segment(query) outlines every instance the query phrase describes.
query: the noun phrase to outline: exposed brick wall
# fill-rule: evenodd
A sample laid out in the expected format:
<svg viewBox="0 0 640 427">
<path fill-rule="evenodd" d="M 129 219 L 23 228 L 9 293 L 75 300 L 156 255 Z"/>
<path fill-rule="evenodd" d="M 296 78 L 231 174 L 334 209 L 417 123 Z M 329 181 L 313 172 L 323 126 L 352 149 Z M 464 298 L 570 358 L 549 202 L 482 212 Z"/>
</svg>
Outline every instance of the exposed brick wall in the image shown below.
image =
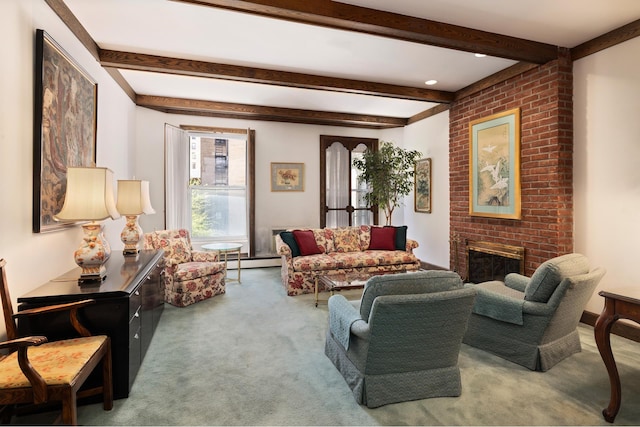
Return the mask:
<svg viewBox="0 0 640 427">
<path fill-rule="evenodd" d="M 467 239 L 487 241 L 525 247 L 525 274 L 530 276 L 539 264 L 550 258 L 573 251 L 573 201 L 572 164 L 573 136 L 572 65 L 567 50 L 563 49 L 559 55 L 559 59 L 540 66 L 465 98 L 456 101 L 450 108 L 450 213 L 451 239 L 458 242 L 451 245 L 451 263 L 463 277 L 467 272 L 465 243 Z M 483 117 L 520 107 L 521 121 L 521 220 L 512 220 L 469 216 L 469 122 Z"/>
</svg>

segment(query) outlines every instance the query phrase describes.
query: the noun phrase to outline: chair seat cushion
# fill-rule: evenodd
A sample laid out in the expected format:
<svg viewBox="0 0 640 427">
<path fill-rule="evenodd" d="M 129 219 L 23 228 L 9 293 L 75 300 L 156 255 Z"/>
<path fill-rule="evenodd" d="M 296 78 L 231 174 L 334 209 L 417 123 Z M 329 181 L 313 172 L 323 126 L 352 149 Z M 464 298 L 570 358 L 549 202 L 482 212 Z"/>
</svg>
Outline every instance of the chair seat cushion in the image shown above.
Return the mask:
<svg viewBox="0 0 640 427">
<path fill-rule="evenodd" d="M 28 348 L 28 358 L 32 365 L 43 378 L 48 385 L 57 385 L 70 384 L 89 360 L 98 350 L 108 337 L 101 335 L 52 342 Z M 30 387 L 30 383 L 20 369 L 17 359 L 17 351 L 0 360 L 0 388 L 13 388 Z"/>
<path fill-rule="evenodd" d="M 174 272 L 174 280 L 179 281 L 194 280 L 203 277 L 214 275 L 224 270 L 224 263 L 220 262 L 186 262 L 176 266 L 176 270 Z"/>
</svg>

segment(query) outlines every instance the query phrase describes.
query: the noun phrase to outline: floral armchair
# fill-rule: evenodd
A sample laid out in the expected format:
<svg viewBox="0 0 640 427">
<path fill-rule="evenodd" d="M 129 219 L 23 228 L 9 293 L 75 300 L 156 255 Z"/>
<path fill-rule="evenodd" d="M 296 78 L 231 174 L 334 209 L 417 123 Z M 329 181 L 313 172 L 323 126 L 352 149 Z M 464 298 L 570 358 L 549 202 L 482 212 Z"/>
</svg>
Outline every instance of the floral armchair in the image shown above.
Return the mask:
<svg viewBox="0 0 640 427">
<path fill-rule="evenodd" d="M 144 235 L 143 249 L 164 249 L 164 269 L 165 301 L 175 306 L 182 307 L 210 298 L 216 295 L 225 293 L 225 284 L 226 270 L 223 262 L 218 262 L 218 253 L 193 250 L 188 230 L 182 229 L 153 231 Z"/>
</svg>

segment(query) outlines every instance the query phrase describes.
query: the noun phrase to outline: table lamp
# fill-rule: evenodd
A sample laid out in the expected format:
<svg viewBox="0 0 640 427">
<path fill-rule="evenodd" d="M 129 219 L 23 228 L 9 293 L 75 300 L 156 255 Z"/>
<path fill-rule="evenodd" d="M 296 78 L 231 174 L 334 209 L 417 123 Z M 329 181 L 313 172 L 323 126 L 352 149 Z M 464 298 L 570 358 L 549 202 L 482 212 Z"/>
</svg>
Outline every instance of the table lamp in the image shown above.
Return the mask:
<svg viewBox="0 0 640 427">
<path fill-rule="evenodd" d="M 142 214 L 154 214 L 155 212 L 150 203 L 149 188 L 149 182 L 137 180 L 118 180 L 117 203 L 117 209 L 120 214 L 126 216 L 127 222 L 121 234 L 121 239 L 125 246 L 123 252 L 124 256 L 133 255 L 139 254 L 139 243 L 143 235 L 143 231 L 138 222 L 138 216 Z"/>
<path fill-rule="evenodd" d="M 115 205 L 113 186 L 113 172 L 107 168 L 101 167 L 68 167 L 67 172 L 67 182 L 65 198 L 62 208 L 58 214 L 54 215 L 54 220 L 65 221 L 92 221 L 82 225 L 84 236 L 79 248 L 74 253 L 75 262 L 81 267 L 80 283 L 87 281 L 101 281 L 106 275 L 106 269 L 104 265 L 111 253 L 110 246 L 103 234 L 103 224 L 98 222 L 107 218 L 116 219 L 120 217 Z"/>
</svg>

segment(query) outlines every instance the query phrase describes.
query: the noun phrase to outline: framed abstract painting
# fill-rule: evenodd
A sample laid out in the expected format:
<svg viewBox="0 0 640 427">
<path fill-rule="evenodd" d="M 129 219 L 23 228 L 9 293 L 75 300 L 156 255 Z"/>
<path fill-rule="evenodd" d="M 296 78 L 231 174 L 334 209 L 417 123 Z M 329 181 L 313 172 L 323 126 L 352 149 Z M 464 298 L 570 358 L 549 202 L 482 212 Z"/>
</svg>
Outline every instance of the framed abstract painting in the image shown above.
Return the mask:
<svg viewBox="0 0 640 427">
<path fill-rule="evenodd" d="M 97 99 L 97 84 L 45 31 L 38 29 L 36 33 L 36 53 L 34 121 L 33 202 L 33 233 L 57 230 L 75 224 L 74 222 L 56 222 L 53 217 L 62 209 L 66 188 L 66 176 L 67 166 L 94 166 L 96 161 Z"/>
</svg>

